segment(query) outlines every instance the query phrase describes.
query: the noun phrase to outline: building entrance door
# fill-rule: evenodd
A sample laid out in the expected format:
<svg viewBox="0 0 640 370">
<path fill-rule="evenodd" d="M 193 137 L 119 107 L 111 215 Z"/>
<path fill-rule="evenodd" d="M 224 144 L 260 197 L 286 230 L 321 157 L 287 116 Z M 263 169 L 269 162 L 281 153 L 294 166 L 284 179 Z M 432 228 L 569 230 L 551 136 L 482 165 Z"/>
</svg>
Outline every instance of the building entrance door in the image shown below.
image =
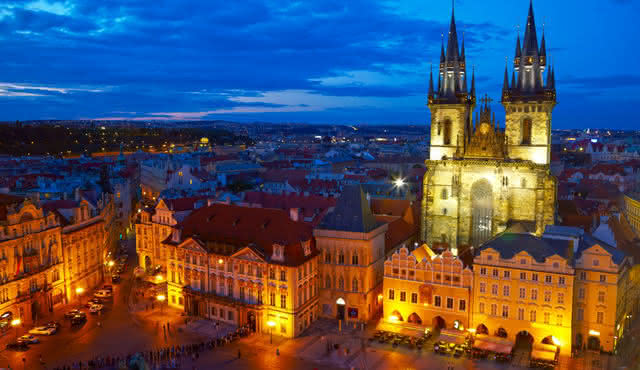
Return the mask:
<svg viewBox="0 0 640 370">
<path fill-rule="evenodd" d="M 344 320 L 345 318 L 345 307 L 346 303 L 343 298 L 339 298 L 336 302 L 337 319 L 340 320 Z"/>
</svg>

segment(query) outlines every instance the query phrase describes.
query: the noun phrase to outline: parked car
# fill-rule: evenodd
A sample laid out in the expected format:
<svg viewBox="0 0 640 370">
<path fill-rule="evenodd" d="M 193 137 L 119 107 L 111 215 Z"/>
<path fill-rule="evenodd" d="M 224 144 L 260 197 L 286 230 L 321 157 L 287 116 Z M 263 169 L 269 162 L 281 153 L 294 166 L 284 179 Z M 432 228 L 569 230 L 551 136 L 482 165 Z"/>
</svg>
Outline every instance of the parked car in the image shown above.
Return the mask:
<svg viewBox="0 0 640 370">
<path fill-rule="evenodd" d="M 104 307 L 102 304 L 93 304 L 89 309 L 90 313 L 97 313 L 101 311 Z"/>
<path fill-rule="evenodd" d="M 82 315 L 78 314 L 80 315 L 75 315 L 75 316 L 71 318 L 71 324 L 74 325 L 82 325 L 86 320 L 86 315 Z"/>
<path fill-rule="evenodd" d="M 29 345 L 27 343 L 15 341 L 13 342 L 11 342 L 6 345 L 6 349 L 20 351 L 25 351 L 29 349 Z"/>
<path fill-rule="evenodd" d="M 54 327 L 44 326 L 39 326 L 41 327 L 36 327 L 28 331 L 29 334 L 42 335 L 52 335 L 56 333 L 58 328 Z"/>
<path fill-rule="evenodd" d="M 76 315 L 81 312 L 77 309 L 72 309 L 64 314 L 64 317 L 68 319 L 70 319 L 74 317 Z"/>
<path fill-rule="evenodd" d="M 115 274 L 113 275 L 112 276 L 112 283 L 116 284 L 120 282 L 120 275 L 116 274 Z"/>
<path fill-rule="evenodd" d="M 94 295 L 95 297 L 100 298 L 108 298 L 112 296 L 112 295 L 111 291 L 105 290 L 98 290 Z"/>
<path fill-rule="evenodd" d="M 49 321 L 45 326 L 49 328 L 55 328 L 56 330 L 60 329 L 61 325 L 58 321 Z"/>
<path fill-rule="evenodd" d="M 39 339 L 37 338 L 33 335 L 28 334 L 20 337 L 16 340 L 20 343 L 20 342 L 30 344 L 34 344 L 39 343 Z"/>
<path fill-rule="evenodd" d="M 113 286 L 111 285 L 107 285 L 109 284 L 103 286 L 103 290 L 108 290 L 112 292 L 113 290 Z"/>
<path fill-rule="evenodd" d="M 85 307 L 89 308 L 94 305 L 97 304 L 101 304 L 103 303 L 101 299 L 99 298 L 91 298 L 85 305 Z"/>
</svg>

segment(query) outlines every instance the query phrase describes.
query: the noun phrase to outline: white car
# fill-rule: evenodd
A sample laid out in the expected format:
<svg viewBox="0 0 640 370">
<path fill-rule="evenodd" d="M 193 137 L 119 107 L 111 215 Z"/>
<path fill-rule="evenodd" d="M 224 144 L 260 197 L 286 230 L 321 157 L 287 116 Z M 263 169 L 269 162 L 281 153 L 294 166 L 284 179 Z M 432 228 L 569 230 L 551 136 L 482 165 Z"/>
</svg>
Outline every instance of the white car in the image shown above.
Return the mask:
<svg viewBox="0 0 640 370">
<path fill-rule="evenodd" d="M 16 340 L 20 343 L 34 344 L 39 342 L 38 338 L 32 335 L 24 335 L 20 337 Z"/>
<path fill-rule="evenodd" d="M 39 326 L 41 327 L 36 327 L 28 331 L 29 334 L 42 335 L 51 335 L 56 334 L 57 330 L 55 327 Z"/>
<path fill-rule="evenodd" d="M 101 304 L 93 304 L 89 309 L 90 312 L 93 313 L 97 313 L 103 309 L 105 307 Z"/>
<path fill-rule="evenodd" d="M 98 290 L 94 295 L 95 297 L 100 298 L 107 298 L 112 296 L 112 293 L 108 290 Z"/>
</svg>

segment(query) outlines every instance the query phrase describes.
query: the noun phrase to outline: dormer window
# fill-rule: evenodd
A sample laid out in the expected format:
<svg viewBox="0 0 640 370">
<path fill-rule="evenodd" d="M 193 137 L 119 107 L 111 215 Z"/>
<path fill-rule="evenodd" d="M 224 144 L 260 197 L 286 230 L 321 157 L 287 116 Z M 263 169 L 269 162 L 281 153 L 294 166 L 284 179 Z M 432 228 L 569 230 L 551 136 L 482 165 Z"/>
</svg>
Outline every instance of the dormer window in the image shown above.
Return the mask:
<svg viewBox="0 0 640 370">
<path fill-rule="evenodd" d="M 273 247 L 272 259 L 275 260 L 282 261 L 284 258 L 284 246 L 274 244 Z"/>
<path fill-rule="evenodd" d="M 310 242 L 308 241 L 306 241 L 302 243 L 303 250 L 304 254 L 304 256 L 306 256 L 310 255 L 311 251 L 310 246 Z"/>
<path fill-rule="evenodd" d="M 172 235 L 172 242 L 180 243 L 180 230 L 176 229 L 174 229 Z"/>
</svg>

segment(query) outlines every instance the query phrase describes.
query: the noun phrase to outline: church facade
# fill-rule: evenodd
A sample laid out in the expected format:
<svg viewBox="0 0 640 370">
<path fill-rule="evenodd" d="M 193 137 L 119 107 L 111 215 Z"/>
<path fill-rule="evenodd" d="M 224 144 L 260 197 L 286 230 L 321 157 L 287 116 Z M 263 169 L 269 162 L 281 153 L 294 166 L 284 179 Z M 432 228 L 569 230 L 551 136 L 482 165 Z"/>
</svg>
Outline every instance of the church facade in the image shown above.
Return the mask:
<svg viewBox="0 0 640 370">
<path fill-rule="evenodd" d="M 504 129 L 500 127 L 490 106 L 491 99 L 485 97 L 479 100 L 481 106 L 474 119 L 476 104 L 475 72 L 468 85 L 464 39 L 459 48 L 455 19 L 452 15 L 446 48 L 442 45 L 436 88 L 432 72 L 429 85 L 428 104 L 431 115 L 431 142 L 429 159 L 425 162 L 427 171 L 424 177 L 421 222 L 421 239 L 429 245 L 440 245 L 449 247 L 455 255 L 462 248 L 480 245 L 514 224 L 538 235 L 542 234 L 546 225 L 553 224 L 556 199 L 556 181 L 550 171 L 551 117 L 556 101 L 554 71 L 547 67 L 545 39 L 543 34 L 539 45 L 532 13 L 530 12 L 522 46 L 518 35 L 516 46 L 513 71 L 510 78 L 506 66 L 501 101 L 506 113 Z"/>
</svg>

